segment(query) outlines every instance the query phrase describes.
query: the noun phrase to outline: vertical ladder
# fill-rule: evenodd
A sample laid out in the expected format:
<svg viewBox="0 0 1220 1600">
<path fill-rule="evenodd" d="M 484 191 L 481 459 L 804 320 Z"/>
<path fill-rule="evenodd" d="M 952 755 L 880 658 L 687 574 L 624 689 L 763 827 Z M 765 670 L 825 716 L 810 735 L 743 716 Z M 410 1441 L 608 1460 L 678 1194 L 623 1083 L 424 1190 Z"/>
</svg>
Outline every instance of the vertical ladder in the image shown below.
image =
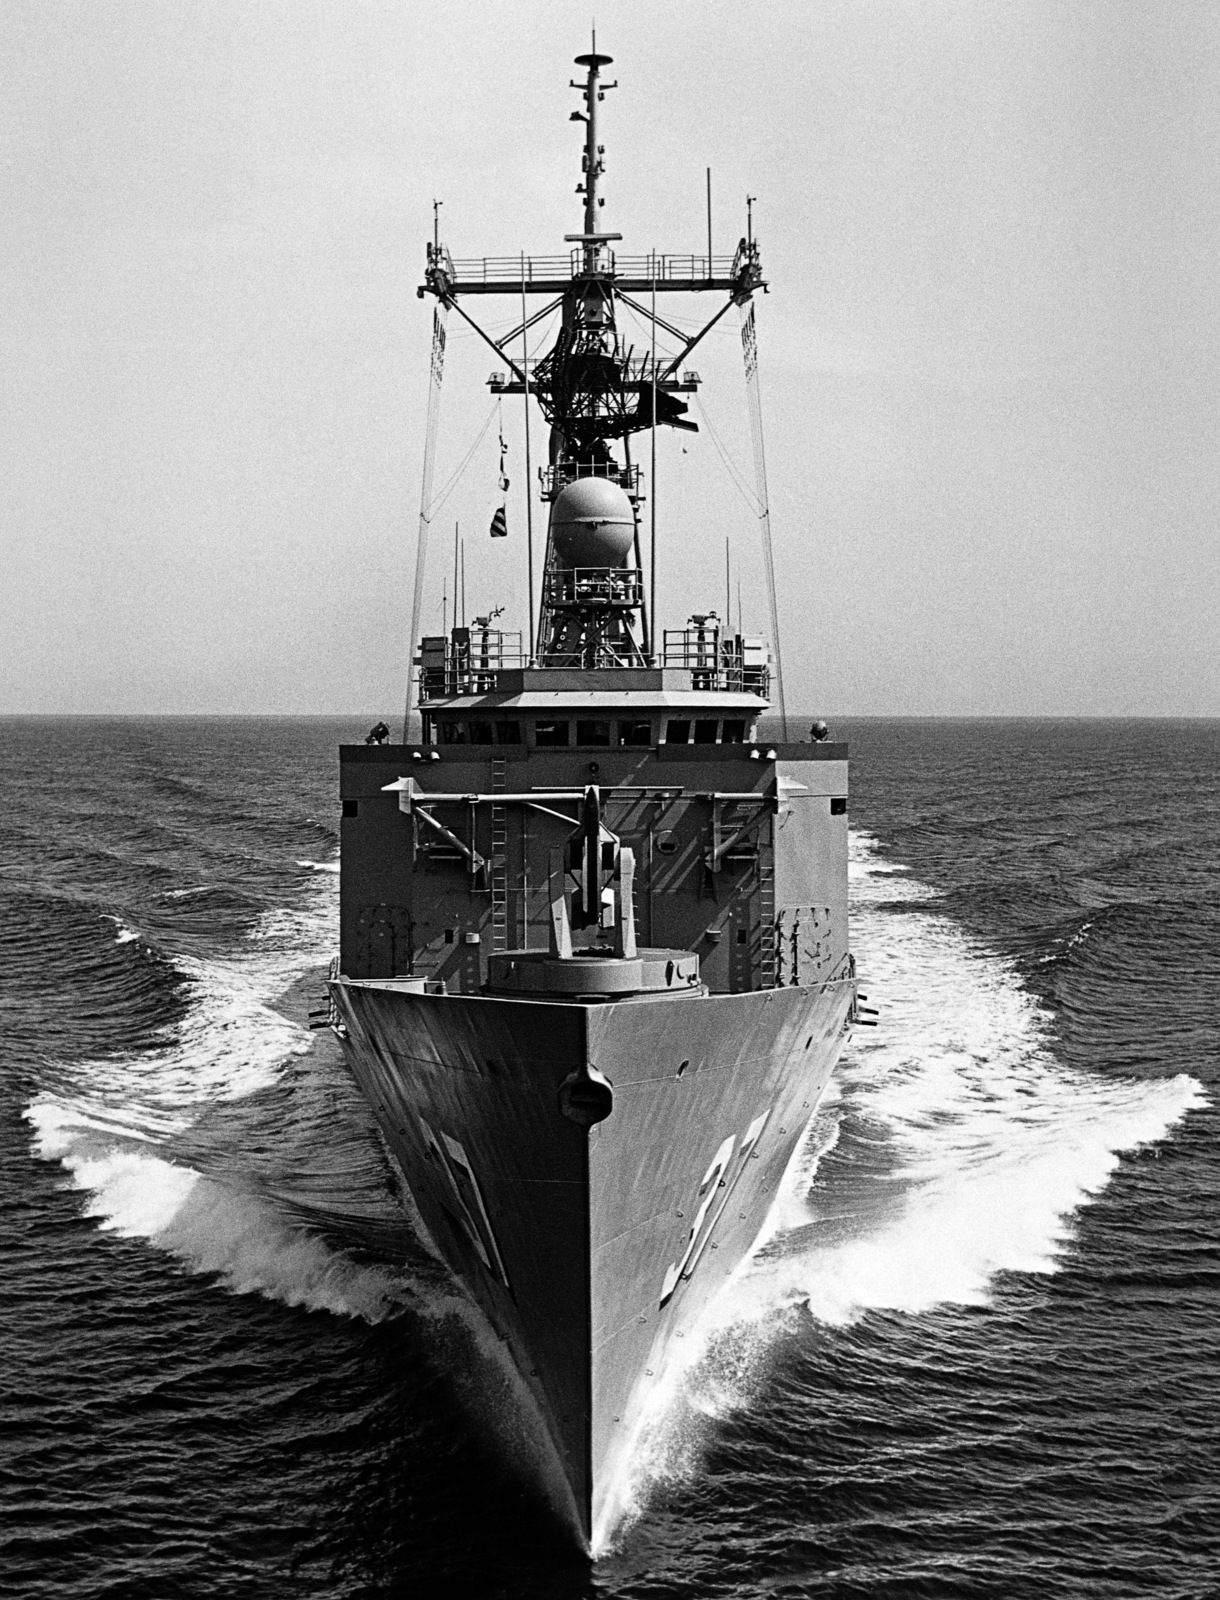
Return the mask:
<svg viewBox="0 0 1220 1600">
<path fill-rule="evenodd" d="M 507 841 L 506 808 L 503 802 L 492 802 L 491 867 L 491 905 L 492 949 L 496 952 L 507 950 L 507 876 L 506 865 Z M 503 794 L 506 789 L 506 760 L 497 756 L 492 761 L 492 794 Z"/>
<path fill-rule="evenodd" d="M 766 989 L 775 988 L 777 983 L 777 947 L 779 935 L 775 909 L 775 878 L 773 849 L 760 841 L 759 871 L 760 927 L 760 987 Z"/>
</svg>

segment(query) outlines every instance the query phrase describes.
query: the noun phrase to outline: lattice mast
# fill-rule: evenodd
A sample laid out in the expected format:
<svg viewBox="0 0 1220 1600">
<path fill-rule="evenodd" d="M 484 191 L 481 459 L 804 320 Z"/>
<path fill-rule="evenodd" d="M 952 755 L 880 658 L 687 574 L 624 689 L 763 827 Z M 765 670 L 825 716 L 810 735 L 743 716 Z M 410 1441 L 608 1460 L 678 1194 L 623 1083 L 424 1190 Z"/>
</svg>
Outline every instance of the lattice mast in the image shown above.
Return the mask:
<svg viewBox="0 0 1220 1600">
<path fill-rule="evenodd" d="M 763 281 L 758 246 L 752 235 L 741 240 L 734 257 L 715 257 L 708 255 L 617 256 L 612 246 L 623 236 L 599 229 L 606 152 L 598 136 L 599 108 L 613 87 L 601 75 L 613 58 L 597 52 L 595 35 L 592 52 L 576 57 L 586 76 L 570 85 L 582 95 L 583 107 L 570 115 L 586 127 L 578 192 L 583 198 L 583 231 L 565 236 L 570 256 L 454 260 L 438 239 L 428 245 L 425 284 L 420 288 L 469 322 L 509 370 L 491 374 L 492 393 L 533 396 L 549 424 L 548 465 L 541 473 L 543 499 L 551 503 L 538 630 L 538 662 L 545 666 L 629 666 L 657 659 L 655 624 L 650 629 L 640 553 L 641 472 L 630 458 L 630 435 L 662 426 L 697 431 L 678 395 L 695 391 L 699 378 L 682 367 L 693 348 L 733 305 L 746 306 Z M 547 303 L 500 338 L 492 338 L 468 312 L 462 300 L 483 295 L 545 296 Z M 719 291 L 728 298 L 693 338 L 655 314 L 657 295 Z M 680 345 L 676 355 L 655 354 L 655 336 L 638 351 L 620 338 L 616 312 L 622 303 Z M 525 368 L 519 352 L 523 333 L 558 309 L 561 325 L 552 348 Z"/>
</svg>

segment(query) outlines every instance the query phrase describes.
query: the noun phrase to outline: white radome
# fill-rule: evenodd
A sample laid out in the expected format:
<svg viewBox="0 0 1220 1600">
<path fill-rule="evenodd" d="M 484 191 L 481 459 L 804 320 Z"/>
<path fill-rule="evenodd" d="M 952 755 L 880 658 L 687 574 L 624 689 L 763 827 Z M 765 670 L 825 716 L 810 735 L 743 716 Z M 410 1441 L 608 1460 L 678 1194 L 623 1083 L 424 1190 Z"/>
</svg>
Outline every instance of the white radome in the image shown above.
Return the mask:
<svg viewBox="0 0 1220 1600">
<path fill-rule="evenodd" d="M 553 504 L 551 530 L 555 551 L 564 566 L 570 568 L 603 568 L 621 566 L 631 548 L 635 530 L 635 520 L 630 498 L 617 484 L 605 478 L 589 477 L 578 479 L 564 488 Z"/>
</svg>

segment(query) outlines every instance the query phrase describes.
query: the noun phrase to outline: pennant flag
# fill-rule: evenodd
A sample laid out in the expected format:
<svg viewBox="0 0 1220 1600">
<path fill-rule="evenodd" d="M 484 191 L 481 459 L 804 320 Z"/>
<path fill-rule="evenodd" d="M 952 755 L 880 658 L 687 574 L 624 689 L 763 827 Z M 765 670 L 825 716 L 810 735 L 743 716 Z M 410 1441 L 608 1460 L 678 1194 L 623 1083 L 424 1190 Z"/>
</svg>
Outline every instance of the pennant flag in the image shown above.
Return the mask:
<svg viewBox="0 0 1220 1600">
<path fill-rule="evenodd" d="M 506 496 L 511 482 L 505 473 L 505 466 L 507 447 L 503 433 L 502 408 L 499 415 L 499 461 L 498 486 L 502 497 Z M 490 537 L 507 537 L 506 500 L 502 498 L 502 503 L 493 516 L 490 528 Z"/>
</svg>

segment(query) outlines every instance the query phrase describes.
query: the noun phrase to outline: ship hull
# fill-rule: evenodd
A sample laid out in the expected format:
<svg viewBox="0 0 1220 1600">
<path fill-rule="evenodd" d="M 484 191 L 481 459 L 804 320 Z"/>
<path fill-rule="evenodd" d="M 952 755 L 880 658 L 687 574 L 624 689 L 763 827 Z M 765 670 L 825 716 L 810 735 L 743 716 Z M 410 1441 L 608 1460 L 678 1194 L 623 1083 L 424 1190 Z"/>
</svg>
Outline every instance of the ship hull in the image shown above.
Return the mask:
<svg viewBox="0 0 1220 1600">
<path fill-rule="evenodd" d="M 573 1519 L 586 1543 L 603 1519 L 653 1376 L 662 1370 L 673 1340 L 686 1334 L 759 1235 L 790 1157 L 824 1090 L 845 1036 L 855 992 L 851 980 L 750 992 L 586 1004 L 411 992 L 396 984 L 338 979 L 331 989 L 346 1034 L 348 1059 L 438 1251 L 481 1308 L 532 1396 L 571 1494 Z M 610 1113 L 586 1128 L 565 1114 L 560 1086 L 592 1068 L 613 1086 Z"/>
</svg>

